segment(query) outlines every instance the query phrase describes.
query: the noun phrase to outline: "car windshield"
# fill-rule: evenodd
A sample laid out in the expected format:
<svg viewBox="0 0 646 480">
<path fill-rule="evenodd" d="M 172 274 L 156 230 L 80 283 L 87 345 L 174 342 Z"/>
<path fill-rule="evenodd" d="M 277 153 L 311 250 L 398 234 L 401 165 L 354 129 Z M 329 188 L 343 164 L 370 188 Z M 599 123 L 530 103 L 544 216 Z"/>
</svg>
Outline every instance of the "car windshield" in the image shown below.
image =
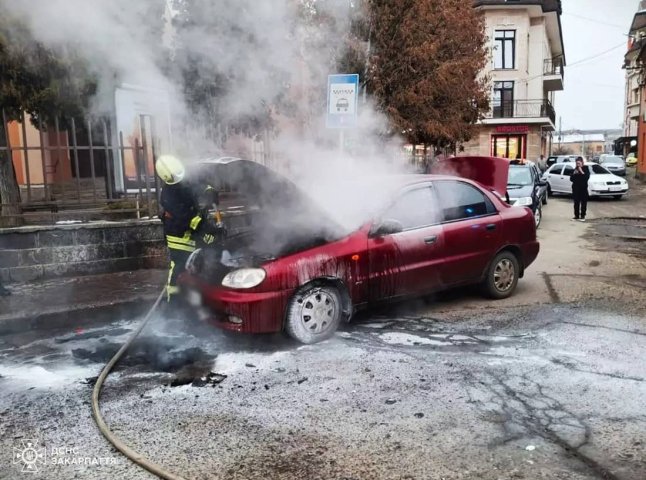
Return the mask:
<svg viewBox="0 0 646 480">
<path fill-rule="evenodd" d="M 607 164 L 616 164 L 623 165 L 624 162 L 622 157 L 616 156 L 607 156 L 603 158 L 602 163 Z"/>
<path fill-rule="evenodd" d="M 588 167 L 590 168 L 592 174 L 610 174 L 610 172 L 602 166 L 594 164 L 596 165 L 592 165 Z"/>
<path fill-rule="evenodd" d="M 508 185 L 513 186 L 524 186 L 531 185 L 533 182 L 531 174 L 529 168 L 525 167 L 510 167 L 508 177 Z"/>
</svg>

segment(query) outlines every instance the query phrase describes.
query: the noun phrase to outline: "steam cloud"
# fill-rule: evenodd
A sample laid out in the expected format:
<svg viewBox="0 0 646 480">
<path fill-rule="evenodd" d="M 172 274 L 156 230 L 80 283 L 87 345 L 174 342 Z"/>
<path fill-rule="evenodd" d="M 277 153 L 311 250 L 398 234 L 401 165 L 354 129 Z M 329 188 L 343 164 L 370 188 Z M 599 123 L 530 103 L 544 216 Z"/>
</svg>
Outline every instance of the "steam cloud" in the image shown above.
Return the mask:
<svg viewBox="0 0 646 480">
<path fill-rule="evenodd" d="M 99 90 L 93 102 L 93 113 L 101 114 L 110 111 L 114 97 L 114 88 L 120 84 L 131 84 L 167 91 L 172 107 L 175 152 L 187 157 L 208 152 L 213 156 L 239 153 L 224 150 L 204 134 L 204 120 L 195 116 L 184 96 L 176 75 L 162 68 L 158 61 L 165 52 L 170 52 L 173 67 L 180 68 L 189 56 L 196 62 L 195 75 L 207 77 L 221 71 L 234 72 L 232 86 L 219 106 L 221 114 L 230 118 L 257 113 L 260 108 L 272 109 L 272 101 L 281 95 L 287 95 L 294 105 L 292 116 L 273 111 L 278 128 L 271 137 L 271 150 L 278 163 L 272 167 L 291 177 L 344 225 L 356 224 L 356 208 L 353 218 L 343 218 L 344 206 L 361 204 L 372 176 L 404 170 L 397 159 L 401 142 L 396 138 L 386 147 L 381 134 L 389 129 L 386 120 L 367 102 L 359 101 L 360 126 L 346 135 L 355 145 L 350 156 L 339 151 L 337 132 L 325 130 L 325 88 L 327 74 L 334 73 L 334 60 L 349 25 L 347 18 L 351 0 L 185 0 L 198 5 L 205 22 L 195 21 L 182 27 L 182 49 L 177 49 L 171 20 L 182 3 L 160 0 L 51 0 L 36 3 L 17 0 L 0 0 L 0 8 L 22 18 L 36 39 L 48 45 L 63 48 L 71 47 L 82 54 L 99 80 Z M 333 21 L 313 23 L 302 22 L 303 5 L 314 3 Z M 340 188 L 350 180 L 364 182 L 364 189 Z M 158 30 L 160 23 L 163 30 L 163 45 Z M 160 22 L 158 15 L 164 15 L 165 22 Z M 374 206 L 366 205 L 366 213 Z M 303 222 L 319 220 L 303 218 Z"/>
</svg>

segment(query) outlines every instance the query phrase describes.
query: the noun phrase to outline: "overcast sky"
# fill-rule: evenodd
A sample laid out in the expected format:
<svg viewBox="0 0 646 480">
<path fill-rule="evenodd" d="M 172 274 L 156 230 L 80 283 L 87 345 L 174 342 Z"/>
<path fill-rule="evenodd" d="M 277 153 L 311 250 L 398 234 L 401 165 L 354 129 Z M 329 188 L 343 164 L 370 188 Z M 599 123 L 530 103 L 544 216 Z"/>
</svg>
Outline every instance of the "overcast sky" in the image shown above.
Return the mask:
<svg viewBox="0 0 646 480">
<path fill-rule="evenodd" d="M 602 129 L 621 128 L 623 119 L 625 72 L 622 68 L 623 58 L 626 51 L 627 36 L 632 19 L 639 6 L 639 0 L 562 0 L 563 10 L 562 22 L 567 64 L 565 71 L 565 90 L 557 93 L 556 106 L 557 115 L 562 117 L 563 130 L 570 129 Z M 594 58 L 577 65 L 575 63 L 590 57 Z M 603 55 L 598 55 L 613 48 L 613 50 Z"/>
</svg>

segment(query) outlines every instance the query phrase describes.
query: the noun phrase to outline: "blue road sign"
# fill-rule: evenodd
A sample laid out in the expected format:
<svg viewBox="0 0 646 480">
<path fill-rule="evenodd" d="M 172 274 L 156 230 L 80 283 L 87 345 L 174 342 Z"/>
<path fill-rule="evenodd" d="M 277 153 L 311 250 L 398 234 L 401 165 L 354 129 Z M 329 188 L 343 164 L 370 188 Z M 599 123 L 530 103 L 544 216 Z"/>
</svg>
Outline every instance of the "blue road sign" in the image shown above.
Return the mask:
<svg viewBox="0 0 646 480">
<path fill-rule="evenodd" d="M 352 128 L 357 126 L 357 115 L 359 84 L 359 74 L 337 74 L 328 76 L 327 108 L 326 125 L 329 128 Z"/>
</svg>

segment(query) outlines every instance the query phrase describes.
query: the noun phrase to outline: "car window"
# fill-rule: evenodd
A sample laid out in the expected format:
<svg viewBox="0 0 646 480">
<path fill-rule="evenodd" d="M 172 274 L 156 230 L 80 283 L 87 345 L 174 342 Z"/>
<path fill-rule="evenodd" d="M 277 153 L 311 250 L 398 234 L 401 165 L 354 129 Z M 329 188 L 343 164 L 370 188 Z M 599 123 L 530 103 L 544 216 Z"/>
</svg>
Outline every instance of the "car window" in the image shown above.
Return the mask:
<svg viewBox="0 0 646 480">
<path fill-rule="evenodd" d="M 532 173 L 530 168 L 522 167 L 510 167 L 508 175 L 508 185 L 515 186 L 527 186 L 533 184 L 533 180 Z"/>
<path fill-rule="evenodd" d="M 562 165 L 558 165 L 554 167 L 548 172 L 551 174 L 560 175 L 563 169 L 563 167 Z"/>
<path fill-rule="evenodd" d="M 616 156 L 607 156 L 603 158 L 602 163 L 607 164 L 616 164 L 623 165 L 624 161 L 622 157 Z"/>
<path fill-rule="evenodd" d="M 433 185 L 439 200 L 442 213 L 442 221 L 447 222 L 490 214 L 495 213 L 496 209 L 490 199 L 474 186 L 460 181 L 436 181 Z"/>
<path fill-rule="evenodd" d="M 418 228 L 438 223 L 438 216 L 433 204 L 433 196 L 430 187 L 424 187 L 408 191 L 402 194 L 385 212 L 382 216 L 382 220 L 396 220 L 400 222 L 405 230 Z"/>
<path fill-rule="evenodd" d="M 599 165 L 593 165 L 589 167 L 591 170 L 593 175 L 594 174 L 610 174 L 610 172 L 606 169 L 603 167 Z"/>
<path fill-rule="evenodd" d="M 562 175 L 566 176 L 570 176 L 574 171 L 574 167 L 570 165 L 566 165 L 563 170 L 563 171 Z"/>
</svg>

